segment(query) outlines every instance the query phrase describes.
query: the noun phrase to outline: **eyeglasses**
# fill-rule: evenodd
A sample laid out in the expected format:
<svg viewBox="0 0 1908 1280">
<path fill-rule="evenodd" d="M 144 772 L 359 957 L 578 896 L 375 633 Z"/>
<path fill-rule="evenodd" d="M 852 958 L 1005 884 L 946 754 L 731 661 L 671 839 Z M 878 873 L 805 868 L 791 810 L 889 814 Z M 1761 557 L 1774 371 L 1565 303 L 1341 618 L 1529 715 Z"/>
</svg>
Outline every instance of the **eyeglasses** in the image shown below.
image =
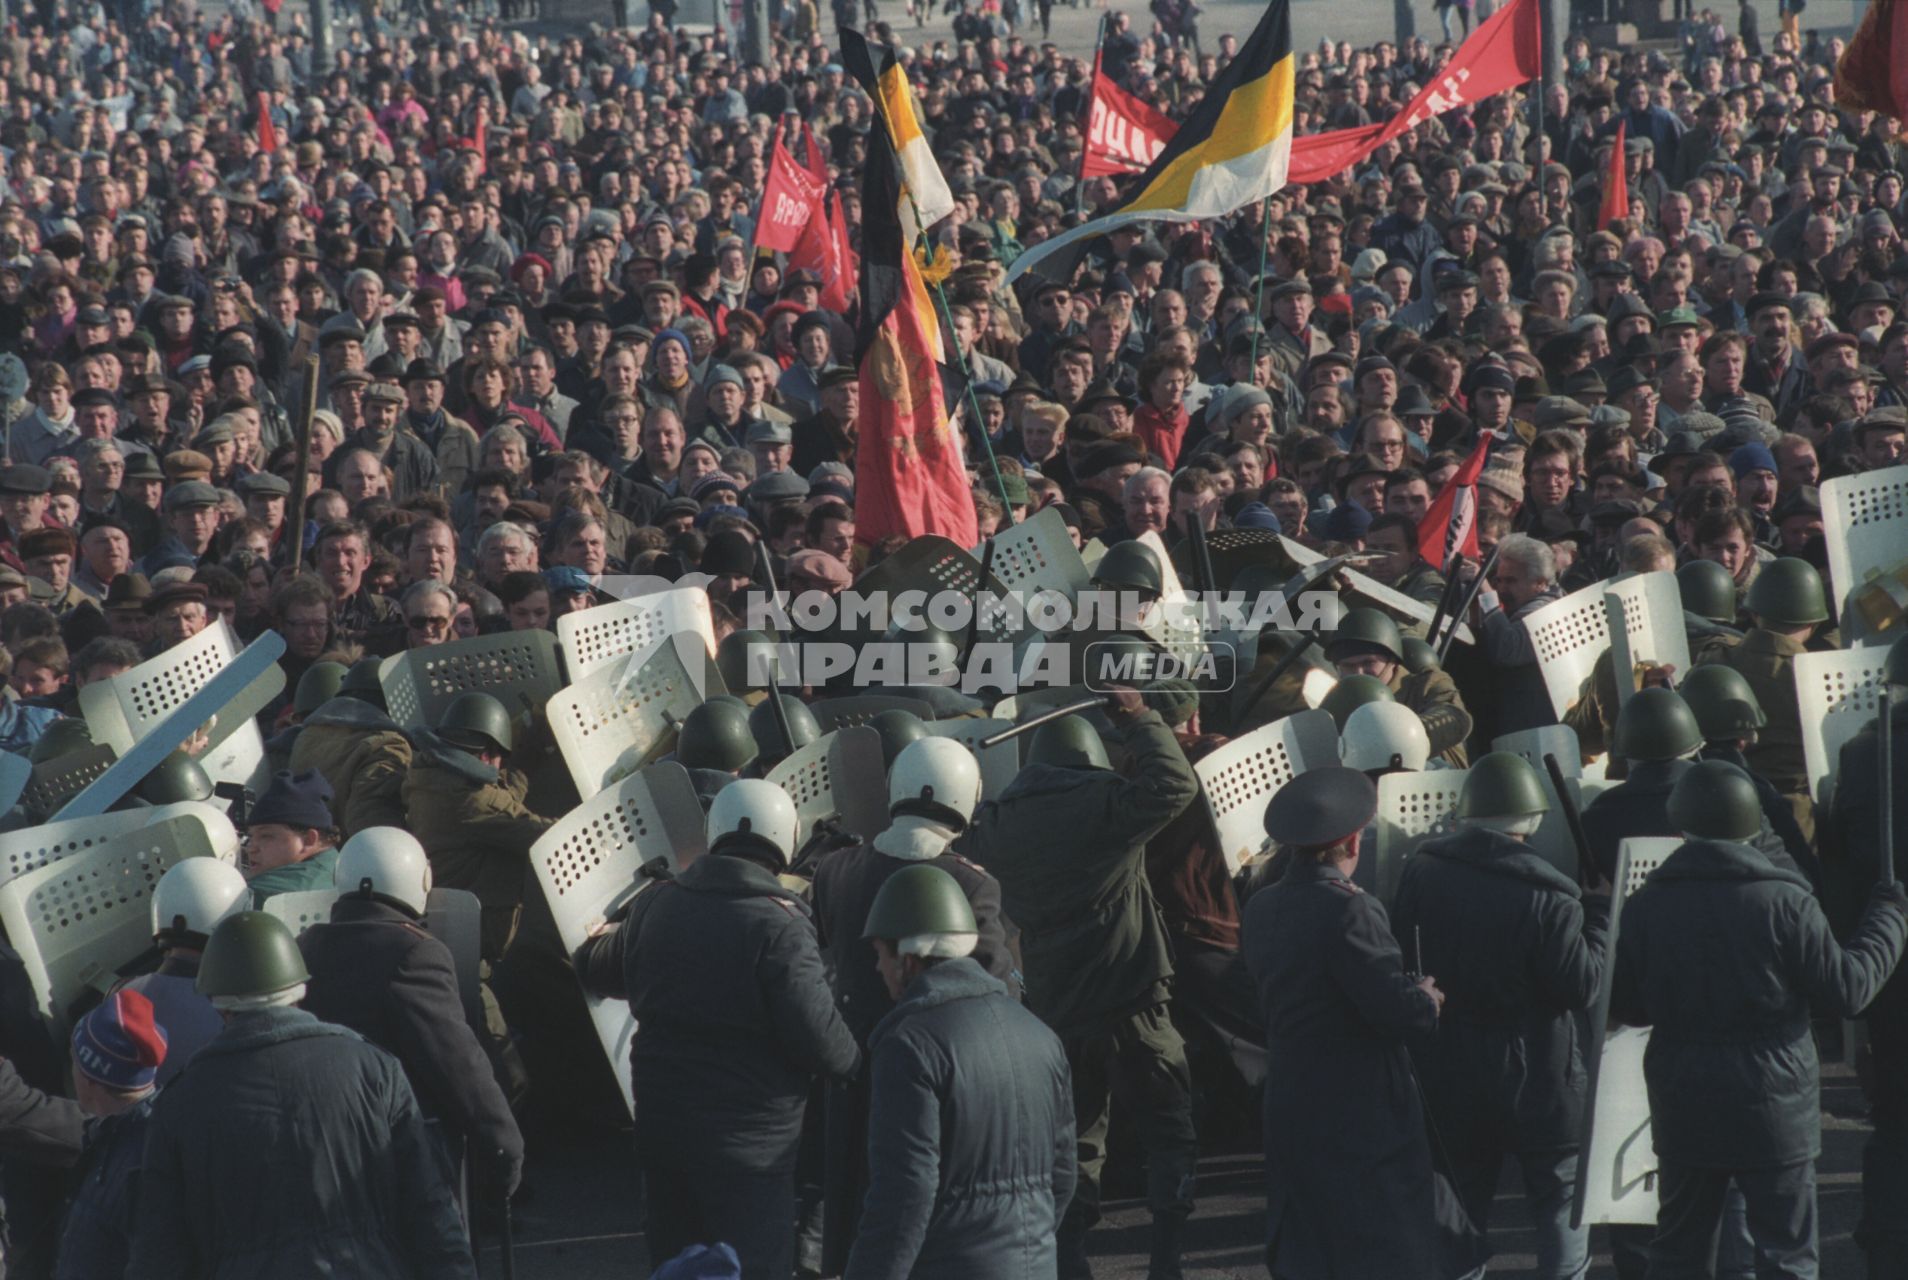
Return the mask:
<svg viewBox="0 0 1908 1280">
<path fill-rule="evenodd" d="M 420 615 L 408 617 L 406 621 L 409 628 L 418 631 L 434 631 L 446 628 L 451 624 L 452 619 L 447 616 Z"/>
</svg>

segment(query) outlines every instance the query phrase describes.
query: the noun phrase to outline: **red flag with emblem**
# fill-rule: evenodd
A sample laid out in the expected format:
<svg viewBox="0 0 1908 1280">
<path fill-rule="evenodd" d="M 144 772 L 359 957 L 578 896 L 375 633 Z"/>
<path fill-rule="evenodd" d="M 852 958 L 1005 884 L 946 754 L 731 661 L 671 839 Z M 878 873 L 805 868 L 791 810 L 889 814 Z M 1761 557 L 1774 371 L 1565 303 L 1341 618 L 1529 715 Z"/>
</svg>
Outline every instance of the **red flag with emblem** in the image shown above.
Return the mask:
<svg viewBox="0 0 1908 1280">
<path fill-rule="evenodd" d="M 1850 112 L 1873 110 L 1908 127 L 1908 4 L 1898 0 L 1873 0 L 1837 65 L 1835 79 L 1835 101 L 1838 108 Z"/>
<path fill-rule="evenodd" d="M 1489 455 L 1492 437 L 1484 433 L 1472 452 L 1445 484 L 1428 508 L 1418 527 L 1419 552 L 1423 559 L 1442 571 L 1451 557 L 1461 554 L 1475 562 L 1479 557 L 1476 486 Z"/>
</svg>

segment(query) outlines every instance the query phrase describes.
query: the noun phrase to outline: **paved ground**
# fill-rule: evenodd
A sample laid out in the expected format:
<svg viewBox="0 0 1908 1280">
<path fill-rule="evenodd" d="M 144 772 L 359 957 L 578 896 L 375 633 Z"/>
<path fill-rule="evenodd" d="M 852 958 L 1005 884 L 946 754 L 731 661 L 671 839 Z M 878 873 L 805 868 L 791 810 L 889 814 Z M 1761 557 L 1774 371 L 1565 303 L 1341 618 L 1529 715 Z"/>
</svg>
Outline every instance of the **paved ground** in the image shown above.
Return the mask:
<svg viewBox="0 0 1908 1280">
<path fill-rule="evenodd" d="M 600 1280 L 647 1276 L 626 1139 L 622 1135 L 609 1134 L 558 1153 L 531 1153 L 532 1200 L 516 1214 L 516 1275 L 522 1280 Z M 1260 1251 L 1263 1202 L 1257 1156 L 1214 1156 L 1201 1163 L 1198 1214 L 1189 1225 L 1188 1280 L 1264 1280 Z M 1819 1169 L 1823 1253 L 1821 1275 L 1829 1280 L 1852 1280 L 1862 1274 L 1862 1258 L 1849 1237 L 1859 1213 L 1860 1147 L 1865 1135 L 1860 1094 L 1848 1072 L 1833 1068 L 1826 1092 L 1825 1149 Z M 1107 1220 L 1091 1238 L 1099 1280 L 1143 1280 L 1146 1268 L 1147 1216 L 1139 1203 L 1115 1202 Z M 1500 1191 L 1492 1238 L 1495 1252 L 1491 1276 L 1528 1276 L 1534 1267 L 1530 1238 L 1513 1180 L 1507 1177 Z M 1613 1277 L 1601 1231 L 1592 1234 L 1597 1254 L 1592 1280 Z M 484 1277 L 502 1276 L 501 1258 L 493 1242 L 479 1260 Z"/>
<path fill-rule="evenodd" d="M 1311 49 L 1322 39 L 1366 45 L 1398 34 L 1390 0 L 1364 0 L 1352 5 L 1339 0 L 1293 0 L 1293 38 L 1298 49 Z M 1150 12 L 1146 0 L 1102 0 L 1096 8 L 1087 0 L 1079 8 L 1065 0 L 1056 0 L 1051 37 L 1064 53 L 1086 56 L 1092 49 L 1100 16 L 1108 6 L 1126 11 L 1136 27 L 1150 28 Z M 1265 9 L 1262 0 L 1204 0 L 1199 24 L 1202 40 L 1209 45 L 1221 34 L 1231 32 L 1244 37 Z M 914 44 L 953 39 L 950 19 L 940 16 L 938 0 L 934 0 L 935 15 L 924 27 L 917 27 L 906 17 L 905 0 L 876 0 L 881 17 L 893 24 L 898 40 Z M 1813 0 L 1806 13 L 1804 30 L 1815 29 L 1827 36 L 1850 31 L 1869 0 Z M 1418 34 L 1430 40 L 1440 36 L 1439 21 L 1429 0 L 1413 0 L 1412 9 Z M 1755 0 L 1765 44 L 1778 29 L 1775 0 Z M 1728 30 L 1735 31 L 1737 5 L 1734 0 L 1708 0 L 1709 6 L 1724 14 Z M 1022 26 L 1021 33 L 1031 39 L 1039 37 L 1038 25 Z M 1021 0 L 1023 11 L 1032 15 L 1033 0 Z M 1568 0 L 1554 0 L 1558 10 L 1566 10 Z M 1480 6 L 1492 4 L 1492 0 L 1479 0 Z"/>
</svg>

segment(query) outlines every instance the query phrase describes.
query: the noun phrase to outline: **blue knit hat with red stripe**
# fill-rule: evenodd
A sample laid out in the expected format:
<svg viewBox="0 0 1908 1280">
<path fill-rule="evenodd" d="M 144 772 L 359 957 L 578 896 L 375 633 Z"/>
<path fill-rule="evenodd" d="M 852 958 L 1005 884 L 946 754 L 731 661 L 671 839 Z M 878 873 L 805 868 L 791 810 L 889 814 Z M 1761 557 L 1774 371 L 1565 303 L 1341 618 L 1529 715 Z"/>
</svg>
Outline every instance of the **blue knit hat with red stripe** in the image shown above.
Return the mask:
<svg viewBox="0 0 1908 1280">
<path fill-rule="evenodd" d="M 167 1051 L 167 1035 L 154 1019 L 153 1006 L 148 998 L 137 991 L 119 990 L 106 997 L 105 1001 L 79 1021 L 71 1038 L 74 1063 L 82 1074 L 105 1088 L 132 1093 L 151 1086 Z"/>
</svg>

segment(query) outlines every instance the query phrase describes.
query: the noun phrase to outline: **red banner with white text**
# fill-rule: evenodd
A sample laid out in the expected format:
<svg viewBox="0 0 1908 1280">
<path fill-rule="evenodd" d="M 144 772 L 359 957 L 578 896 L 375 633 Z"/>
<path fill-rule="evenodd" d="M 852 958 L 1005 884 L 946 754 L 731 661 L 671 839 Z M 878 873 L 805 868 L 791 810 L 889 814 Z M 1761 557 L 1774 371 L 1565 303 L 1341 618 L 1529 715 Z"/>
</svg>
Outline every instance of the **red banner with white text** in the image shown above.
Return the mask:
<svg viewBox="0 0 1908 1280">
<path fill-rule="evenodd" d="M 778 124 L 755 233 L 755 247 L 786 253 L 792 251 L 800 241 L 805 227 L 821 213 L 825 182 L 807 167 L 796 162 L 785 147 Z"/>
<path fill-rule="evenodd" d="M 1110 175 L 1119 176 L 1143 173 L 1176 132 L 1177 124 L 1153 106 L 1132 96 L 1100 72 L 1097 53 L 1089 121 L 1082 163 L 1082 179 Z"/>
</svg>

